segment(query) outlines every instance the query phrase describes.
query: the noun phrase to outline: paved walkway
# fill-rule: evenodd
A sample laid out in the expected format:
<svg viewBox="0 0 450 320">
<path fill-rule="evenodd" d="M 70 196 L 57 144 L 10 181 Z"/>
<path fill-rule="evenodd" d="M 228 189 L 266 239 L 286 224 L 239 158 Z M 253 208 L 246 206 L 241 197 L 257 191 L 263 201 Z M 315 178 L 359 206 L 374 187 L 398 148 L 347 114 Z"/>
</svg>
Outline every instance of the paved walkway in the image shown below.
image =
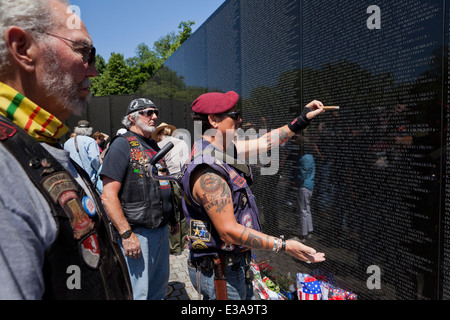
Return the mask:
<svg viewBox="0 0 450 320">
<path fill-rule="evenodd" d="M 194 288 L 189 278 L 187 266 L 187 260 L 189 249 L 184 249 L 180 255 L 170 255 L 170 273 L 168 290 L 166 294 L 165 300 L 198 300 L 198 293 Z"/>
</svg>

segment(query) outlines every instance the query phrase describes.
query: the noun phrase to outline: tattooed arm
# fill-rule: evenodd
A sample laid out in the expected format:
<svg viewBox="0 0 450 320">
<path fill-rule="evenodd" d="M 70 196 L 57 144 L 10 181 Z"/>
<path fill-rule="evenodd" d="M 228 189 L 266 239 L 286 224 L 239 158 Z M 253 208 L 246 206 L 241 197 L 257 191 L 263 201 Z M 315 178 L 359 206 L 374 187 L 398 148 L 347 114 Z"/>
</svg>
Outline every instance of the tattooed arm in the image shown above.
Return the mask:
<svg viewBox="0 0 450 320">
<path fill-rule="evenodd" d="M 235 218 L 231 191 L 225 179 L 217 172 L 208 167 L 202 167 L 201 169 L 194 171 L 193 176 L 192 194 L 196 202 L 203 206 L 210 218 L 222 241 L 233 244 L 245 246 L 253 249 L 266 250 L 272 250 L 276 238 L 249 228 L 237 223 Z M 296 258 L 305 261 L 318 262 L 324 260 L 324 253 L 318 253 L 312 248 L 306 246 L 299 242 L 288 240 L 286 243 L 286 252 Z"/>
<path fill-rule="evenodd" d="M 267 152 L 273 148 L 276 148 L 281 145 L 288 141 L 295 133 L 290 130 L 287 125 L 280 128 L 270 131 L 266 134 L 257 139 L 249 140 L 237 140 L 235 144 L 240 158 L 245 159 L 260 153 Z"/>
<path fill-rule="evenodd" d="M 273 148 L 276 148 L 288 141 L 291 137 L 295 135 L 295 132 L 291 131 L 288 124 L 284 126 L 279 128 L 271 131 L 257 139 L 247 140 L 236 140 L 236 147 L 240 157 L 243 158 L 247 158 L 263 152 L 267 152 Z M 306 105 L 311 111 L 306 114 L 306 119 L 311 120 L 320 113 L 324 112 L 323 105 L 320 101 L 315 100 Z"/>
</svg>

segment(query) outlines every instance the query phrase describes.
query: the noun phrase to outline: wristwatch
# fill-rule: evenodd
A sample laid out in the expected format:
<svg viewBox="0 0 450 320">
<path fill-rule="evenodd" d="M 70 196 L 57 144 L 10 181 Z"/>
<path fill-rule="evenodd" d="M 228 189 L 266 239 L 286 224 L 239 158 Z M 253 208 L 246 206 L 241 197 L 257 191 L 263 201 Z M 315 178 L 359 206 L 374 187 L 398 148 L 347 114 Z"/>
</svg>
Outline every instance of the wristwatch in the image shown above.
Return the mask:
<svg viewBox="0 0 450 320">
<path fill-rule="evenodd" d="M 126 231 L 121 234 L 120 235 L 121 238 L 124 239 L 128 239 L 131 235 L 133 231 L 131 230 L 133 229 L 130 229 Z"/>
</svg>

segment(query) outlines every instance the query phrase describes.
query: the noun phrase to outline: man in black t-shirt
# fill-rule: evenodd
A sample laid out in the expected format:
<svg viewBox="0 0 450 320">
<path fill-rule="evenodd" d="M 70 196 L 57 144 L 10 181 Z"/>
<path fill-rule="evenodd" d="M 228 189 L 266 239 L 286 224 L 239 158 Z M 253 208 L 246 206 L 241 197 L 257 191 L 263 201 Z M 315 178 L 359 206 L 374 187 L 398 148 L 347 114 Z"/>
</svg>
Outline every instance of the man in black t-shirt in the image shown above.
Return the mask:
<svg viewBox="0 0 450 320">
<path fill-rule="evenodd" d="M 136 99 L 130 103 L 126 116 L 122 122 L 130 131 L 114 139 L 104 159 L 100 175 L 103 182 L 102 200 L 111 221 L 119 234 L 119 241 L 126 259 L 132 284 L 134 300 L 162 300 L 165 295 L 169 278 L 169 237 L 167 223 L 171 224 L 173 233 L 178 232 L 179 228 L 174 213 L 171 185 L 168 181 L 159 181 L 152 179 L 149 164 L 150 160 L 159 150 L 156 142 L 150 138 L 155 129 L 158 112 L 156 105 L 148 99 Z M 162 161 L 155 166 L 163 171 L 166 167 Z"/>
</svg>

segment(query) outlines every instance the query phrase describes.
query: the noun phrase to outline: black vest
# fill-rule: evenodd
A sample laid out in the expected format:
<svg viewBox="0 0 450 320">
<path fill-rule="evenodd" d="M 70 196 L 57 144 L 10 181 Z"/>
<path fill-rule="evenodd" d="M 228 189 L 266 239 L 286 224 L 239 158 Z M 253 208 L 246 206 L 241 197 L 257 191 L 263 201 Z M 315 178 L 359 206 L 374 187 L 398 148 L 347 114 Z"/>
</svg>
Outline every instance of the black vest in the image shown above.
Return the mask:
<svg viewBox="0 0 450 320">
<path fill-rule="evenodd" d="M 113 299 L 117 300 L 132 299 L 132 290 L 125 261 L 122 252 L 115 239 L 99 196 L 86 173 L 76 163 L 71 161 L 89 189 L 93 199 L 87 196 L 81 186 L 75 181 L 70 173 L 43 147 L 21 129 L 4 117 L 0 115 L 0 143 L 15 157 L 36 187 L 42 194 L 48 203 L 57 226 L 57 238 L 46 252 L 43 272 L 45 284 L 45 290 L 43 299 Z"/>
<path fill-rule="evenodd" d="M 174 208 L 173 197 L 169 181 L 158 181 L 151 177 L 149 161 L 156 154 L 158 150 L 145 150 L 133 132 L 129 131 L 121 137 L 123 137 L 127 139 L 130 150 L 130 160 L 122 187 L 119 193 L 119 197 L 124 214 L 129 224 L 133 226 L 141 226 L 151 228 L 158 228 L 166 225 L 171 218 L 171 224 L 176 223 L 174 214 Z M 160 160 L 159 166 L 164 169 L 166 165 Z"/>
</svg>

